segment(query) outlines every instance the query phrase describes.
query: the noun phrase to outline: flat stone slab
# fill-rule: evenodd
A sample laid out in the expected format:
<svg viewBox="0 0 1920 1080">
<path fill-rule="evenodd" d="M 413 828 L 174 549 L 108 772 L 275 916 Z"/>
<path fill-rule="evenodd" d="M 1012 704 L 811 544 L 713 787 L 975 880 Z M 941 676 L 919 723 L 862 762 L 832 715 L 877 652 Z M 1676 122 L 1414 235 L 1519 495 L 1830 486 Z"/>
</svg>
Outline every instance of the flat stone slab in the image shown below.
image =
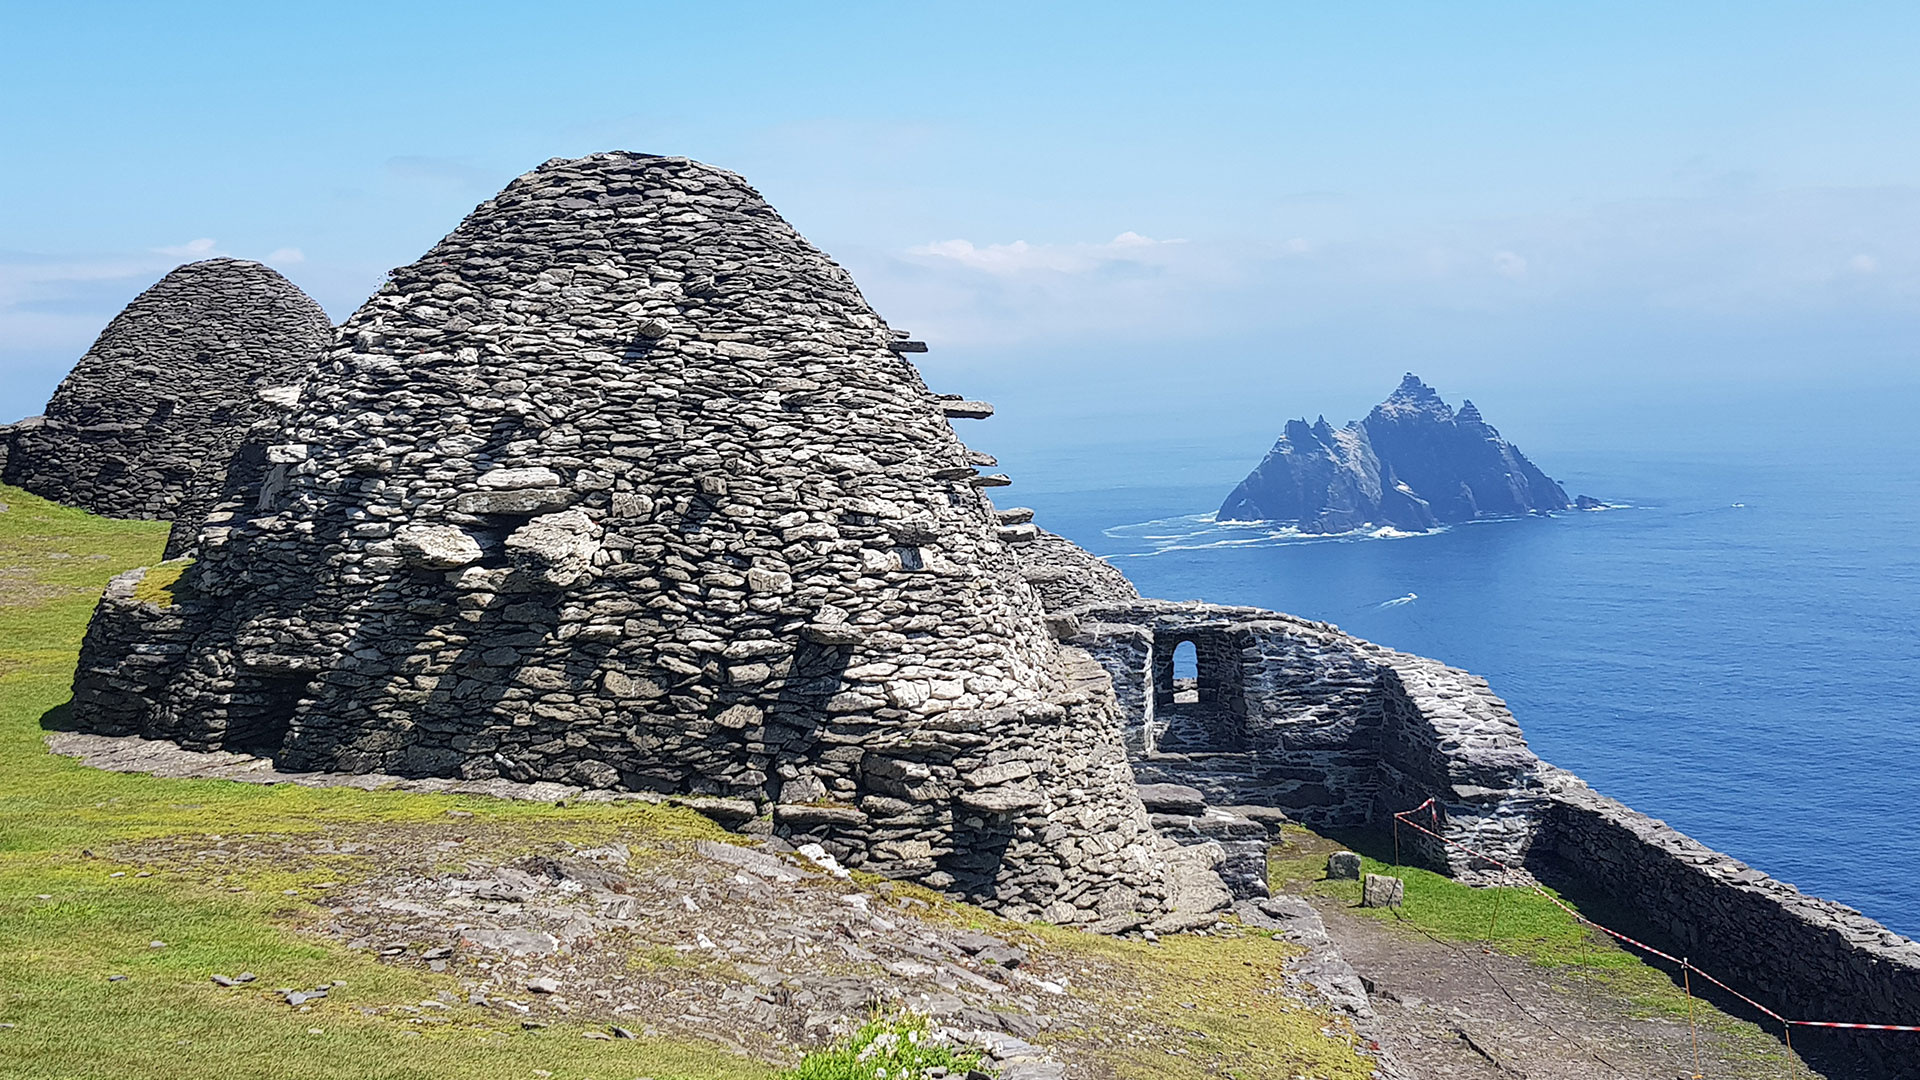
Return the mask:
<svg viewBox="0 0 1920 1080">
<path fill-rule="evenodd" d="M 1155 813 L 1183 815 L 1198 815 L 1204 812 L 1207 806 L 1204 794 L 1199 789 L 1189 786 L 1170 783 L 1137 784 L 1139 797 L 1148 811 Z"/>
</svg>

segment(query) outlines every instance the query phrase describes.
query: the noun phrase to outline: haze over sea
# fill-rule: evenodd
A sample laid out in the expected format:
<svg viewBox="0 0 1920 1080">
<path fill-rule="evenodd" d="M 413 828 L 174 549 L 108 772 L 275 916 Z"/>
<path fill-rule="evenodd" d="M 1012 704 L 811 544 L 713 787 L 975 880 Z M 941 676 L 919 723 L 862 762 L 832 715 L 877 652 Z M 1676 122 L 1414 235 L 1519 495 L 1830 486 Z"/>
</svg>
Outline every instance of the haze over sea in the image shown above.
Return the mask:
<svg viewBox="0 0 1920 1080">
<path fill-rule="evenodd" d="M 1211 511 L 1265 449 L 1196 425 L 1186 435 L 1130 428 L 1136 439 L 1073 449 L 1036 431 L 999 454 L 1017 481 L 997 502 L 1037 507 L 1040 523 L 1111 559 L 1149 596 L 1262 606 L 1328 622 L 1373 641 L 1446 661 L 1486 677 L 1511 706 L 1535 751 L 1612 796 L 1800 888 L 1853 906 L 1907 934 L 1920 933 L 1920 832 L 1913 807 L 1912 762 L 1920 758 L 1920 553 L 1920 481 L 1913 468 L 1915 435 L 1898 424 L 1796 425 L 1743 410 L 1755 426 L 1727 428 L 1684 449 L 1556 448 L 1551 444 L 1592 442 L 1570 426 L 1517 437 L 1523 418 L 1470 394 L 1504 432 L 1572 493 L 1593 493 L 1621 509 L 1465 525 L 1425 536 L 1308 538 L 1270 525 L 1214 524 Z M 1435 381 L 1457 407 L 1460 389 Z"/>
</svg>

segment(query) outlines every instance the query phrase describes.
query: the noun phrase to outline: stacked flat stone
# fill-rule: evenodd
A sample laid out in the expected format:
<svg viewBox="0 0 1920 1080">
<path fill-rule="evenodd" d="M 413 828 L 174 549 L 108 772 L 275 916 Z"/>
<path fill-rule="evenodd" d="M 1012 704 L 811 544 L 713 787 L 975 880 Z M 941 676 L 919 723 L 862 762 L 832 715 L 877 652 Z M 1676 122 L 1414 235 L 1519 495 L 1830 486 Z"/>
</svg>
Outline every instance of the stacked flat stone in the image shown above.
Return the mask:
<svg viewBox="0 0 1920 1080">
<path fill-rule="evenodd" d="M 1035 527 L 1032 540 L 1020 548 L 1025 578 L 1038 592 L 1048 612 L 1066 613 L 1086 606 L 1125 604 L 1140 599 L 1138 591 L 1119 569 L 1064 537 Z M 1017 514 L 1022 511 L 1004 511 L 1002 515 Z M 1032 511 L 1024 511 L 1030 520 Z"/>
<path fill-rule="evenodd" d="M 56 390 L 43 416 L 17 423 L 5 431 L 4 481 L 45 497 L 111 517 L 198 521 L 221 493 L 228 461 L 248 427 L 272 409 L 271 397 L 301 383 L 331 342 L 332 324 L 319 305 L 274 270 L 256 262 L 223 258 L 181 265 L 137 297 L 108 326 Z"/>
<path fill-rule="evenodd" d="M 236 486 L 198 534 L 199 556 L 164 609 L 134 601 L 128 581 L 109 591 L 90 630 L 76 683 L 75 720 L 94 731 L 172 739 L 190 747 L 259 747 L 292 769 L 553 781 L 742 799 L 786 836 L 819 840 L 847 865 L 926 882 L 1016 915 L 1110 925 L 1169 906 L 1163 849 L 1133 788 L 1110 679 L 1086 653 L 1058 645 L 968 451 L 948 421 L 953 405 L 931 394 L 846 272 L 805 241 L 736 175 L 684 159 L 614 153 L 548 163 L 510 184 L 418 262 L 399 271 L 344 327 L 245 491 Z"/>
</svg>

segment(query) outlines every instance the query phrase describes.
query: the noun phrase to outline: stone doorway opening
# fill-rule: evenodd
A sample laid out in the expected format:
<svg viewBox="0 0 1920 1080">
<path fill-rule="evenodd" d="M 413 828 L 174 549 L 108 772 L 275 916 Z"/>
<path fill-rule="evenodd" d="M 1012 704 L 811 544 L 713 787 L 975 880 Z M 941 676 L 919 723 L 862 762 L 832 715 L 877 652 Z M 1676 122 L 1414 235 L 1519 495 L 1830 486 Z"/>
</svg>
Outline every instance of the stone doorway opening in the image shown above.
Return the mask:
<svg viewBox="0 0 1920 1080">
<path fill-rule="evenodd" d="M 305 676 L 274 677 L 258 676 L 236 681 L 228 728 L 222 743 L 222 749 L 276 759 L 284 748 L 298 707 L 306 692 L 308 681 Z"/>
</svg>

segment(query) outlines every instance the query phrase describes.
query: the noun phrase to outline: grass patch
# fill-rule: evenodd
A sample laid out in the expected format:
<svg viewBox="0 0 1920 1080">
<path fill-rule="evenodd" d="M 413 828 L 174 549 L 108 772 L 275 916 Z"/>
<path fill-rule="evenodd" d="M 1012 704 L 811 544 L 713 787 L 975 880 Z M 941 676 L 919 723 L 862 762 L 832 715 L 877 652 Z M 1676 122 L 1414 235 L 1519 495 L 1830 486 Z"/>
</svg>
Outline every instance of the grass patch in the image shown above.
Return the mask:
<svg viewBox="0 0 1920 1080">
<path fill-rule="evenodd" d="M 1482 943 L 1546 965 L 1608 971 L 1640 966 L 1640 961 L 1578 923 L 1547 898 L 1525 887 L 1471 887 L 1439 873 L 1411 866 L 1395 866 L 1362 852 L 1362 873 L 1398 875 L 1405 883 L 1405 902 L 1400 912 L 1359 907 L 1362 881 L 1325 879 L 1325 857 L 1343 846 L 1299 825 L 1286 826 L 1286 843 L 1270 860 L 1270 880 L 1276 889 L 1339 898 L 1361 915 L 1400 923 L 1450 941 Z M 1363 840 L 1349 851 L 1376 846 Z"/>
<path fill-rule="evenodd" d="M 194 562 L 190 557 L 163 562 L 150 568 L 134 588 L 132 596 L 135 600 L 164 608 L 172 606 L 175 600 L 175 591 L 184 573 Z"/>
<path fill-rule="evenodd" d="M 1096 988 L 1076 987 L 1077 992 L 1103 994 L 1115 1012 L 1123 1011 L 1178 1028 L 1184 1037 L 1178 1049 L 1130 1040 L 1111 1031 L 1071 1033 L 1083 1054 L 1105 1060 L 1120 1076 L 1142 1080 L 1199 1080 L 1212 1077 L 1313 1077 L 1319 1080 L 1364 1080 L 1372 1074 L 1372 1062 L 1355 1054 L 1356 1043 L 1344 1021 L 1330 1021 L 1327 1013 L 1305 1006 L 1280 988 L 1283 963 L 1299 953 L 1298 948 L 1262 934 L 1223 937 L 1169 936 L 1156 943 L 1094 936 L 1038 925 L 1031 930 L 1060 950 L 1106 961 L 1130 975 L 1133 982 Z"/>
<path fill-rule="evenodd" d="M 1700 1023 L 1728 1037 L 1727 1050 L 1751 1061 L 1786 1062 L 1783 1047 L 1751 1019 L 1734 1015 L 1732 1000 L 1689 996 L 1661 962 L 1649 960 L 1581 923 L 1540 894 L 1527 887 L 1474 887 L 1425 869 L 1382 861 L 1374 855 L 1393 851 L 1390 835 L 1360 834 L 1322 835 L 1300 825 L 1287 825 L 1285 847 L 1276 847 L 1269 864 L 1271 886 L 1276 890 L 1342 899 L 1352 913 L 1471 949 L 1476 947 L 1528 960 L 1563 976 L 1586 982 L 1627 1003 L 1642 1018 L 1685 1019 L 1690 1007 Z M 1406 899 L 1398 911 L 1359 907 L 1362 881 L 1325 879 L 1326 856 L 1342 849 L 1362 854 L 1362 873 L 1390 874 L 1404 879 Z M 1548 890 L 1590 919 L 1645 935 L 1630 912 L 1597 896 L 1572 897 Z"/>
</svg>

